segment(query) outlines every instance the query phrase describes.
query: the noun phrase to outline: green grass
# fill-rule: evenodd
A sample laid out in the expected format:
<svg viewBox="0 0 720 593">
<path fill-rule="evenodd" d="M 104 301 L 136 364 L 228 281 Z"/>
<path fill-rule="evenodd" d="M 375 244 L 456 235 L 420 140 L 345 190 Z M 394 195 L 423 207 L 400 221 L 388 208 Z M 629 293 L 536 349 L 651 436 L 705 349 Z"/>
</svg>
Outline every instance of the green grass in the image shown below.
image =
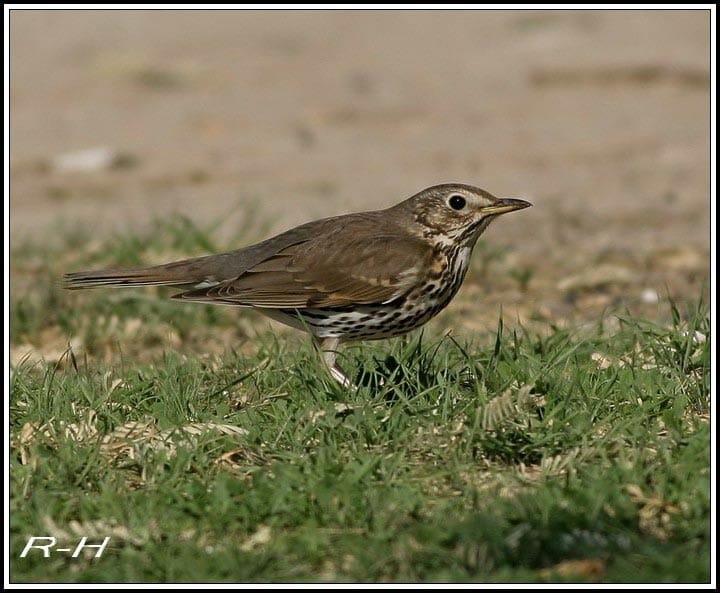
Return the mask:
<svg viewBox="0 0 720 593">
<path fill-rule="evenodd" d="M 325 375 L 306 339 L 299 334 L 257 334 L 255 325 L 227 308 L 179 305 L 142 290 L 65 293 L 52 281 L 61 271 L 140 261 L 155 252 L 191 255 L 223 248 L 208 241 L 211 229 L 187 229 L 175 223 L 145 237 L 112 237 L 80 257 L 81 239 L 58 251 L 27 244 L 12 254 L 15 278 L 11 312 L 13 347 L 29 346 L 30 355 L 16 361 L 11 373 L 10 544 L 12 582 L 503 582 L 704 583 L 710 580 L 709 313 L 706 304 L 667 305 L 667 324 L 625 316 L 607 317 L 590 328 L 533 330 L 498 326 L 497 335 L 469 341 L 416 333 L 407 338 L 349 346 L 340 361 L 360 385 L 356 392 L 343 390 Z M 57 553 L 46 559 L 37 551 L 19 558 L 29 536 L 57 536 L 59 545 L 73 548 L 84 534 L 94 543 L 110 535 L 110 545 L 101 559 Z"/>
</svg>

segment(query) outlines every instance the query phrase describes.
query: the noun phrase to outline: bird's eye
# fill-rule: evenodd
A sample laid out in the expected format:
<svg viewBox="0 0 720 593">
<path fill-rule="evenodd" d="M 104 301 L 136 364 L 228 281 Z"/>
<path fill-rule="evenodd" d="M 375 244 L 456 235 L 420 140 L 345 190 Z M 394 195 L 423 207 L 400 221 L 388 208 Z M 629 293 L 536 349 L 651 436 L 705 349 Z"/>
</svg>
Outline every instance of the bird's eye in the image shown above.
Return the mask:
<svg viewBox="0 0 720 593">
<path fill-rule="evenodd" d="M 449 206 L 454 210 L 459 211 L 463 209 L 466 205 L 466 199 L 460 195 L 456 194 L 449 197 L 448 202 Z"/>
</svg>

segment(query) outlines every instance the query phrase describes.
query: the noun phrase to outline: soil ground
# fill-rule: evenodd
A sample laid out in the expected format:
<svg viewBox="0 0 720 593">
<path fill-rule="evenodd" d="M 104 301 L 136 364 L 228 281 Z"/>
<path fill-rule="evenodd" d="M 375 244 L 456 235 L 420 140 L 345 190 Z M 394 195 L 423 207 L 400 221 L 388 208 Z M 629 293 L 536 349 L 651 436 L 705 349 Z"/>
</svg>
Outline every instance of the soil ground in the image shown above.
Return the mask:
<svg viewBox="0 0 720 593">
<path fill-rule="evenodd" d="M 614 307 L 634 307 L 651 317 L 658 313 L 657 298 L 695 299 L 706 291 L 710 268 L 710 161 L 709 12 L 699 10 L 615 11 L 172 11 L 14 10 L 10 16 L 11 50 L 11 247 L 24 240 L 50 241 L 73 223 L 101 234 L 141 228 L 154 218 L 180 212 L 202 223 L 225 218 L 218 234 L 239 247 L 249 240 L 236 234 L 251 211 L 270 221 L 265 235 L 314 218 L 388 206 L 428 186 L 453 180 L 477 185 L 496 195 L 528 198 L 535 206 L 495 222 L 484 238 L 489 246 L 474 257 L 490 257 L 494 250 L 506 250 L 501 262 L 508 274 L 473 274 L 462 291 L 458 308 L 470 328 L 497 320 L 500 303 L 509 316 L 550 320 L 591 319 Z M 61 157 L 94 147 L 109 147 L 112 165 L 82 170 Z"/>
</svg>

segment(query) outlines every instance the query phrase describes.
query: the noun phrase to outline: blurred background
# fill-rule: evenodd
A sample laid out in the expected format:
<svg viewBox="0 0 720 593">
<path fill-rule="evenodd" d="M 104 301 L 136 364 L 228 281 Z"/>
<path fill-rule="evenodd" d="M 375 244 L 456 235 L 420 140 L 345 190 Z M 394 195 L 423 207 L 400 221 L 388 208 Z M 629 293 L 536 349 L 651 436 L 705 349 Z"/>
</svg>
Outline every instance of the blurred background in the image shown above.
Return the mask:
<svg viewBox="0 0 720 593">
<path fill-rule="evenodd" d="M 502 278 L 474 276 L 464 302 L 502 303 L 520 318 L 590 317 L 618 305 L 656 310 L 664 295 L 695 300 L 709 277 L 710 169 L 709 12 L 700 10 L 412 11 L 13 10 L 10 17 L 11 51 L 11 246 L 27 240 L 53 241 L 56 229 L 77 223 L 99 233 L 143 228 L 155 218 L 182 213 L 201 223 L 224 218 L 218 233 L 235 248 L 248 243 L 238 232 L 259 203 L 269 234 L 310 219 L 389 206 L 432 184 L 453 181 L 475 184 L 499 196 L 528 198 L 535 207 L 496 222 L 483 240 L 504 252 Z"/>
</svg>

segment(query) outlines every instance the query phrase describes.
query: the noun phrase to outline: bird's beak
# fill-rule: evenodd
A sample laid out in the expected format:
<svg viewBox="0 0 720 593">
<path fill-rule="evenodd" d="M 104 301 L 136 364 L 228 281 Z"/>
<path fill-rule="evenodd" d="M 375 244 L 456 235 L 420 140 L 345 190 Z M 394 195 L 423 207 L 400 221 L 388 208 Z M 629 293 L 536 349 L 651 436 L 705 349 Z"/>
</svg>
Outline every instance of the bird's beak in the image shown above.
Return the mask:
<svg viewBox="0 0 720 593">
<path fill-rule="evenodd" d="M 511 198 L 501 198 L 493 205 L 482 208 L 482 214 L 488 214 L 497 215 L 509 212 L 526 208 L 532 206 L 532 204 L 524 200 Z"/>
</svg>

